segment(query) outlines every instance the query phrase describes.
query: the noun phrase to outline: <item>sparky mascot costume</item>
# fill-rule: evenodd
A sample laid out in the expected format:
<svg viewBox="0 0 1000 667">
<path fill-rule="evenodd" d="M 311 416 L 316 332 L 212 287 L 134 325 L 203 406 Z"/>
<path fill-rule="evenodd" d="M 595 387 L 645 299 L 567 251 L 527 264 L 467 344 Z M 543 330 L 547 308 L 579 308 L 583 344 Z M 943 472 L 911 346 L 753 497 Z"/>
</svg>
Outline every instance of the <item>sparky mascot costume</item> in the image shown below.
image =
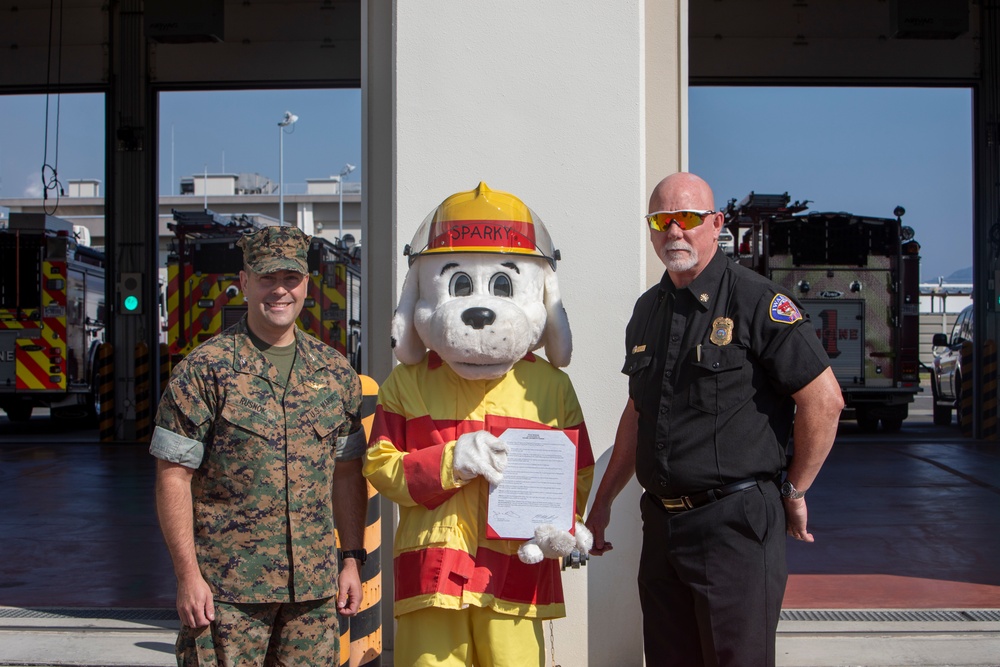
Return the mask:
<svg viewBox="0 0 1000 667">
<path fill-rule="evenodd" d="M 580 405 L 567 374 L 557 369 L 569 364 L 572 346 L 568 321 L 559 294 L 555 271 L 558 256 L 540 219 L 517 198 L 481 184 L 475 189 L 450 196 L 427 217 L 406 249 L 410 264 L 392 326 L 393 351 L 400 362 L 381 387 L 363 472 L 376 489 L 400 506 L 394 545 L 395 614 L 397 622 L 394 662 L 403 666 L 527 667 L 544 664 L 543 620 L 566 615 L 560 576 L 561 558 L 576 549 L 586 554 L 593 538 L 580 521 L 593 480 L 593 456 Z M 577 445 L 576 522 L 574 533 L 541 524 L 530 541 L 489 539 L 485 528 L 490 484 L 501 484 L 509 447 L 496 436 L 511 428 L 560 429 Z M 543 346 L 548 360 L 532 353 Z"/>
</svg>

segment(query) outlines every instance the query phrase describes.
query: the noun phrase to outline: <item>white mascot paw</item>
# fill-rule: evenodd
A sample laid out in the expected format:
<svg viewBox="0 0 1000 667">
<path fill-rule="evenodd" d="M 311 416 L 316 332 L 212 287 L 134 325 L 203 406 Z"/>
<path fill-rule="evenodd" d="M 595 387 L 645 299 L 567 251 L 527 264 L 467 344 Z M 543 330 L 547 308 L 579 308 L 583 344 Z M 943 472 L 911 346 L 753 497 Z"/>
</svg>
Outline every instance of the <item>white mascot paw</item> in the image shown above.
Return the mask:
<svg viewBox="0 0 1000 667">
<path fill-rule="evenodd" d="M 572 553 L 577 546 L 577 541 L 572 533 L 559 529 L 551 524 L 543 524 L 536 527 L 534 538 L 522 544 L 518 551 L 519 559 L 526 564 L 534 564 L 539 562 L 544 558 L 561 558 Z"/>
<path fill-rule="evenodd" d="M 454 450 L 453 469 L 456 478 L 463 481 L 470 481 L 478 476 L 482 476 L 492 485 L 499 485 L 503 477 L 503 472 L 507 465 L 508 447 L 503 441 L 486 431 L 478 431 L 461 435 L 456 442 Z"/>
<path fill-rule="evenodd" d="M 540 562 L 545 558 L 541 550 L 533 540 L 529 540 L 521 545 L 518 550 L 518 556 L 520 561 L 526 564 L 536 564 Z"/>
</svg>

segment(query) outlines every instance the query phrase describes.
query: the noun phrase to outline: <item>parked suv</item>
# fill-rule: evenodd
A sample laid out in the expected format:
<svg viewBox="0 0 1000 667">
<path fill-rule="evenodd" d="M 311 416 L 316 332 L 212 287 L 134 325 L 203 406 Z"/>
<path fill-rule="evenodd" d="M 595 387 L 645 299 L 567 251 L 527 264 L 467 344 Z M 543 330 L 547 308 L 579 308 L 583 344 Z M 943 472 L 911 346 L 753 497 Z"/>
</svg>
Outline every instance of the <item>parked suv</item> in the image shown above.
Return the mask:
<svg viewBox="0 0 1000 667">
<path fill-rule="evenodd" d="M 967 341 L 972 342 L 974 338 L 973 325 L 973 307 L 971 304 L 961 311 L 952 329 L 950 337 L 942 333 L 933 334 L 932 343 L 934 354 L 931 379 L 933 399 L 933 421 L 935 425 L 947 425 L 951 423 L 951 414 L 954 407 L 957 411 L 961 398 L 962 377 L 961 372 L 961 358 L 963 342 Z"/>
</svg>

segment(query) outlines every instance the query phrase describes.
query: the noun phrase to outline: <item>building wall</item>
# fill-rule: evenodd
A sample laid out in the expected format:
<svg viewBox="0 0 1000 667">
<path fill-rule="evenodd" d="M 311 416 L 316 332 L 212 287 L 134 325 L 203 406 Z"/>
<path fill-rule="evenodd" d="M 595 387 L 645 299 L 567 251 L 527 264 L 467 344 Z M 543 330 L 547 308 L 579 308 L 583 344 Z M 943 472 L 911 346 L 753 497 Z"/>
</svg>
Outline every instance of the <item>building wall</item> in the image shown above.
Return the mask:
<svg viewBox="0 0 1000 667">
<path fill-rule="evenodd" d="M 203 175 L 197 175 L 193 176 L 194 196 L 203 196 L 207 193 L 209 197 L 231 195 L 235 193 L 236 182 L 238 177 L 236 174 L 208 174 L 207 176 Z"/>
<path fill-rule="evenodd" d="M 921 293 L 919 305 L 920 313 L 932 313 L 936 314 L 945 313 L 956 314 L 972 303 L 972 285 L 968 285 L 959 290 L 949 294 L 931 294 Z"/>
<path fill-rule="evenodd" d="M 100 180 L 77 180 L 75 181 L 69 181 L 67 194 L 71 197 L 101 197 Z"/>
</svg>

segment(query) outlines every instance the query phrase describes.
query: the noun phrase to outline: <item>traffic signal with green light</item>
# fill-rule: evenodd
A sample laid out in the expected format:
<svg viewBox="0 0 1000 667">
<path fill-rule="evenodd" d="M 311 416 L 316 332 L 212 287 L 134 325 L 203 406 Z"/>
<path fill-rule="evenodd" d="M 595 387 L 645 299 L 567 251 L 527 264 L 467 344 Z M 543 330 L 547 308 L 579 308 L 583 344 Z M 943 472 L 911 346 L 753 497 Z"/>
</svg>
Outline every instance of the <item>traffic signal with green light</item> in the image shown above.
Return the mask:
<svg viewBox="0 0 1000 667">
<path fill-rule="evenodd" d="M 119 284 L 119 313 L 128 315 L 130 314 L 135 315 L 142 314 L 143 310 L 143 298 L 142 291 L 143 285 L 142 274 L 137 272 L 121 273 Z"/>
</svg>

